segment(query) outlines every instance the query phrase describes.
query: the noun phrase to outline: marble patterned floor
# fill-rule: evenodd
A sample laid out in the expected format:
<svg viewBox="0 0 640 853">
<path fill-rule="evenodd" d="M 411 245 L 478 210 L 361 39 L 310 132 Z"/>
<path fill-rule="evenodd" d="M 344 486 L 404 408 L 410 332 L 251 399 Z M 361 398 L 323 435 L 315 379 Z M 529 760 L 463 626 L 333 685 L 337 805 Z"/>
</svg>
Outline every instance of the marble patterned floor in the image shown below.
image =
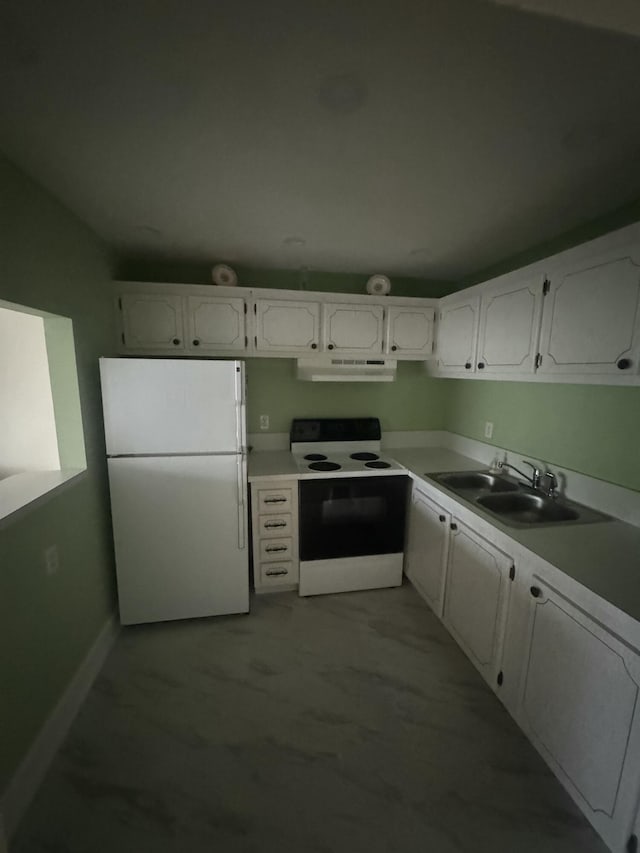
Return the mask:
<svg viewBox="0 0 640 853">
<path fill-rule="evenodd" d="M 277 853 L 549 853 L 606 853 L 606 849 L 486 685 L 410 585 L 396 589 L 301 599 L 292 593 L 254 598 L 250 615 L 125 628 L 13 841 L 11 853 Z"/>
</svg>

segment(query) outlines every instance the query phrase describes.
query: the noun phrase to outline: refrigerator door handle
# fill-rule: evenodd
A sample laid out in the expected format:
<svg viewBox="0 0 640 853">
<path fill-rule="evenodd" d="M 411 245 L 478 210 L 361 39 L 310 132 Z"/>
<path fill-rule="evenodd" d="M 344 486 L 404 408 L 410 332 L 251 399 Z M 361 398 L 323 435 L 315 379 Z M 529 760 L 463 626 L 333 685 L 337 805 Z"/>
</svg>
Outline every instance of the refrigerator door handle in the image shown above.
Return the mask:
<svg viewBox="0 0 640 853">
<path fill-rule="evenodd" d="M 243 462 L 245 458 L 241 455 L 237 455 L 237 476 L 238 498 L 238 546 L 241 551 L 246 547 L 246 536 L 245 521 L 246 517 L 245 496 L 244 467 Z"/>
</svg>

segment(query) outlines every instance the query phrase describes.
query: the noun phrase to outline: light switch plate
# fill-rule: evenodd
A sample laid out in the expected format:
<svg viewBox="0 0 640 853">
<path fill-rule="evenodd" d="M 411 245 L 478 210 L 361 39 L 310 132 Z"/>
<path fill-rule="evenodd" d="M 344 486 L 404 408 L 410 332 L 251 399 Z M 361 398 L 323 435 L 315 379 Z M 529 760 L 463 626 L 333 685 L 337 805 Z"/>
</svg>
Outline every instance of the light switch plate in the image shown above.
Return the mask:
<svg viewBox="0 0 640 853">
<path fill-rule="evenodd" d="M 492 438 L 493 432 L 493 422 L 492 422 L 486 421 L 488 422 L 485 422 L 484 434 L 485 438 Z"/>
</svg>

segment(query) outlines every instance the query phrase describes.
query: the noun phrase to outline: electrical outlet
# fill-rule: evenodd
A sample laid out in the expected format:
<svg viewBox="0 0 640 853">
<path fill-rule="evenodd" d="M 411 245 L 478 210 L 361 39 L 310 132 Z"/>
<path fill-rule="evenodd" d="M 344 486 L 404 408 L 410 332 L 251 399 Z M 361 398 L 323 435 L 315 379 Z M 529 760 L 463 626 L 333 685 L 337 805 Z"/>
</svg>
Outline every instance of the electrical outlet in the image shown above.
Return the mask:
<svg viewBox="0 0 640 853">
<path fill-rule="evenodd" d="M 264 414 L 259 416 L 259 421 L 260 429 L 263 430 L 268 430 L 269 428 L 269 415 Z"/>
<path fill-rule="evenodd" d="M 492 422 L 486 421 L 488 422 L 485 422 L 484 434 L 485 438 L 489 438 L 488 439 L 492 438 L 493 432 L 493 422 Z"/>
<path fill-rule="evenodd" d="M 46 572 L 49 576 L 55 574 L 59 568 L 59 557 L 57 545 L 51 545 L 44 549 L 44 560 Z"/>
</svg>

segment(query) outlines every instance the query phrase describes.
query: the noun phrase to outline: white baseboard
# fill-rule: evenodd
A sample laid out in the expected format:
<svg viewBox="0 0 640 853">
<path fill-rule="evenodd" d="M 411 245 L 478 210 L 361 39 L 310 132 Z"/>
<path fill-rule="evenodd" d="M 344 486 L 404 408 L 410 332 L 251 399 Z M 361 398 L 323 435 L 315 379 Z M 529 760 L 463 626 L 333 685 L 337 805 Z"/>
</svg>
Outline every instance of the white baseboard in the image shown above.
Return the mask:
<svg viewBox="0 0 640 853">
<path fill-rule="evenodd" d="M 62 743 L 81 705 L 90 689 L 117 637 L 121 628 L 115 612 L 106 622 L 59 700 L 38 734 L 2 796 L 0 807 L 6 838 L 11 838 L 42 781 L 51 762 Z M 2 827 L 0 824 L 0 853 L 5 853 L 2 837 Z"/>
</svg>

